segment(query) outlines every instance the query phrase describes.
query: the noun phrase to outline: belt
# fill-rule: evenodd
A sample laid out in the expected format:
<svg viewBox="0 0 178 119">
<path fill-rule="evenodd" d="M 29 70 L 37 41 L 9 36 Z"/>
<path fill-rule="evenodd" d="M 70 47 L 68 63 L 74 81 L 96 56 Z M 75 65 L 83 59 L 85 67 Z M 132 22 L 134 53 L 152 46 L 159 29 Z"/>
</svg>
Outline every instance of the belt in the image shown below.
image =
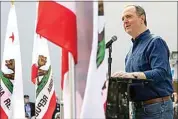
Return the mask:
<svg viewBox="0 0 178 119">
<path fill-rule="evenodd" d="M 132 102 L 134 103 L 134 106 L 139 107 L 137 106 L 141 107 L 140 106 L 152 104 L 162 102 L 167 101 L 172 98 L 170 96 L 166 96 L 164 97 L 156 98 L 145 101 L 136 102 Z"/>
<path fill-rule="evenodd" d="M 144 104 L 152 104 L 162 102 L 167 101 L 172 98 L 169 97 L 171 96 L 168 96 L 164 97 L 158 98 L 147 100 L 148 101 L 143 101 Z"/>
</svg>

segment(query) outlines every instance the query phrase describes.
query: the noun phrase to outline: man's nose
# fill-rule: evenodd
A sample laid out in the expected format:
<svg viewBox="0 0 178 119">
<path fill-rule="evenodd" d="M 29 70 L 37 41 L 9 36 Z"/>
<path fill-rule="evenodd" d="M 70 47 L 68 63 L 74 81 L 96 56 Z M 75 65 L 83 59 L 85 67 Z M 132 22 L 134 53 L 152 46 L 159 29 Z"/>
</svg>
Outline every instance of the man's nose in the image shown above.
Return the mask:
<svg viewBox="0 0 178 119">
<path fill-rule="evenodd" d="M 124 24 L 128 24 L 129 21 L 126 19 L 122 22 L 124 22 Z"/>
<path fill-rule="evenodd" d="M 128 20 L 124 20 L 123 23 L 124 27 L 125 26 L 129 23 Z"/>
<path fill-rule="evenodd" d="M 128 21 L 124 22 L 123 26 L 126 27 L 128 25 Z"/>
</svg>

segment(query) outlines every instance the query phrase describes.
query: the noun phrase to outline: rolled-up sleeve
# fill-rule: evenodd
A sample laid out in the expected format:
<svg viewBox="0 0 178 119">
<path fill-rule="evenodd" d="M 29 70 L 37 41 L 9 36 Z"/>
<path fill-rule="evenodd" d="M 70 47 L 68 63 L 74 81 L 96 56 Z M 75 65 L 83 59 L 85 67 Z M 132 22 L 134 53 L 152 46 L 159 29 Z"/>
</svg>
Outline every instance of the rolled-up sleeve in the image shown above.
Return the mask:
<svg viewBox="0 0 178 119">
<path fill-rule="evenodd" d="M 153 81 L 158 82 L 162 80 L 165 80 L 165 76 L 166 77 L 168 76 L 170 72 L 169 69 L 170 69 L 169 62 L 169 50 L 167 45 L 166 42 L 159 37 L 158 37 L 154 39 L 153 40 L 150 44 L 148 48 L 148 52 L 147 52 L 149 56 L 149 58 L 148 56 L 149 62 L 151 66 L 151 70 L 144 71 L 144 73 L 147 79 L 153 79 Z"/>
</svg>

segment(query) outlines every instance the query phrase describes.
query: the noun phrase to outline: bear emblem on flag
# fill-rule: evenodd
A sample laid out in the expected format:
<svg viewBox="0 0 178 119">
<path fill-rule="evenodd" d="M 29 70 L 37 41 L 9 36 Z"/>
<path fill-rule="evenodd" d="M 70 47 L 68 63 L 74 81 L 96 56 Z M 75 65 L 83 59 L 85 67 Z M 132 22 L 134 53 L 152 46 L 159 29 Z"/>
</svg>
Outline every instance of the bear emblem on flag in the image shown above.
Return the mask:
<svg viewBox="0 0 178 119">
<path fill-rule="evenodd" d="M 48 58 L 42 55 L 39 55 L 38 62 L 38 74 L 37 81 L 37 85 L 40 85 L 41 81 L 39 81 L 39 76 L 43 76 L 47 74 L 47 70 L 44 70 L 40 68 L 45 65 L 46 65 L 47 59 Z"/>
<path fill-rule="evenodd" d="M 13 59 L 9 59 L 11 60 L 5 60 L 5 66 L 13 72 L 9 74 L 7 74 L 3 73 L 3 76 L 8 79 L 13 80 L 14 80 L 15 66 L 15 60 Z"/>
<path fill-rule="evenodd" d="M 13 59 L 8 59 L 10 60 L 5 60 L 5 65 L 8 69 L 9 70 L 13 73 L 8 73 L 0 72 L 0 75 L 1 79 L 8 90 L 12 93 L 13 91 L 13 86 L 14 86 L 12 81 L 14 80 L 14 75 L 15 77 L 14 73 L 15 75 L 15 60 Z"/>
</svg>

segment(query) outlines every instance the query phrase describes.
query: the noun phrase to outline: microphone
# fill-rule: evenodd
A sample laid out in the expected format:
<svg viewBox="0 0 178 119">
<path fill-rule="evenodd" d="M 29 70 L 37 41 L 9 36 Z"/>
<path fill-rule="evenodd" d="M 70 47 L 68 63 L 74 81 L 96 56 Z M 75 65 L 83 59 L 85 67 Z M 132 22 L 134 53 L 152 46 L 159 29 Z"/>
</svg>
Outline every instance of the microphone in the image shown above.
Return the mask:
<svg viewBox="0 0 178 119">
<path fill-rule="evenodd" d="M 117 40 L 117 36 L 113 36 L 110 41 L 109 40 L 106 44 L 106 48 L 109 48 L 112 44 L 113 42 Z"/>
</svg>

